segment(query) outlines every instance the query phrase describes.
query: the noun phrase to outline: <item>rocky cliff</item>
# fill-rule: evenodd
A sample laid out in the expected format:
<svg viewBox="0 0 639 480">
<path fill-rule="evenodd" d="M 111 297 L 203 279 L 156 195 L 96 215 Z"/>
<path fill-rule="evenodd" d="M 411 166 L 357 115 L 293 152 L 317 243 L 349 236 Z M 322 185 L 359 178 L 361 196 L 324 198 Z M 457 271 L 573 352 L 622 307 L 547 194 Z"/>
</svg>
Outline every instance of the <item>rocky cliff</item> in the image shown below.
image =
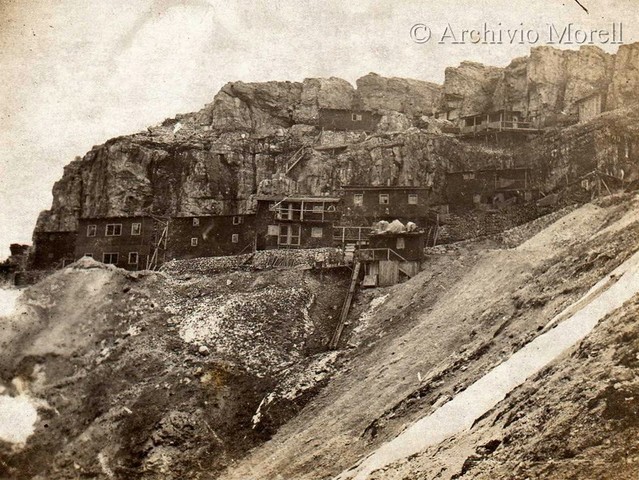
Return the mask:
<svg viewBox="0 0 639 480">
<path fill-rule="evenodd" d="M 444 86 L 417 80 L 383 77 L 371 73 L 357 80 L 356 87 L 339 78 L 306 79 L 302 82 L 229 83 L 199 112 L 178 116 L 137 134 L 111 139 L 70 163 L 53 189 L 53 207 L 41 214 L 36 231 L 74 231 L 79 217 L 137 215 L 150 213 L 173 215 L 239 213 L 251 210 L 255 193 L 295 192 L 317 195 L 337 192 L 341 185 L 354 182 L 399 185 L 417 184 L 433 187 L 433 203 L 441 202 L 445 171 L 493 165 L 505 166 L 522 157 L 516 148 L 490 148 L 460 142 L 442 132 L 427 116 L 437 109 L 455 110 L 462 115 L 507 107 L 551 119 L 559 115 L 575 113 L 575 100 L 596 89 L 609 88 L 609 105 L 620 108 L 635 100 L 639 83 L 639 43 L 622 47 L 615 57 L 595 47 L 582 47 L 578 52 L 544 47 L 533 48 L 529 57 L 518 58 L 505 68 L 489 67 L 468 61 L 446 71 Z M 320 108 L 371 109 L 383 115 L 376 133 L 322 131 L 317 122 Z M 302 145 L 311 146 L 296 167 L 285 176 L 287 162 Z M 542 140 L 539 148 L 560 148 Z"/>
</svg>

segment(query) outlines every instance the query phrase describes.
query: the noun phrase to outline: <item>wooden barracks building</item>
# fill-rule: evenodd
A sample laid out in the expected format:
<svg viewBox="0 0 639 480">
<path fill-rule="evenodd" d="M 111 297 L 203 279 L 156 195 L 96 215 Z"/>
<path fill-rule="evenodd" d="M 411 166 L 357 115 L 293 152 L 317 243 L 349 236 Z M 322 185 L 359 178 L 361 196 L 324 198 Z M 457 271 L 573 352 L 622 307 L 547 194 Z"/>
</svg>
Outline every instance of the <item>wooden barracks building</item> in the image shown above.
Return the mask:
<svg viewBox="0 0 639 480">
<path fill-rule="evenodd" d="M 260 250 L 278 248 L 310 248 L 333 246 L 333 225 L 338 222 L 341 215 L 339 207 L 340 199 L 333 197 L 322 197 L 300 196 L 289 197 L 277 196 L 261 196 L 257 198 L 256 229 L 256 248 Z"/>
<path fill-rule="evenodd" d="M 112 264 L 130 270 L 142 270 L 150 267 L 156 248 L 160 242 L 164 229 L 160 221 L 151 217 L 141 216 L 133 217 L 87 218 L 80 219 L 75 244 L 74 255 L 76 260 L 82 257 L 90 257 L 106 264 Z"/>
<path fill-rule="evenodd" d="M 86 256 L 130 270 L 154 268 L 163 262 L 173 259 L 236 255 L 256 250 L 330 247 L 350 243 L 367 244 L 372 225 L 379 220 L 399 220 L 405 223 L 411 221 L 422 227 L 429 223 L 428 189 L 419 187 L 345 186 L 342 197 L 330 196 L 257 196 L 256 201 L 256 213 L 240 215 L 207 215 L 164 218 L 148 216 L 93 218 L 80 218 L 77 232 L 54 232 L 44 233 L 35 238 L 37 245 L 33 267 L 37 269 L 58 268 Z M 356 230 L 355 238 L 349 230 Z"/>
<path fill-rule="evenodd" d="M 219 215 L 215 216 L 198 216 L 176 217 L 171 218 L 168 233 L 166 259 L 185 259 L 212 256 L 225 256 L 245 253 L 254 249 L 255 239 L 255 215 Z"/>
<path fill-rule="evenodd" d="M 344 220 L 350 223 L 371 225 L 373 223 L 381 220 L 392 221 L 396 219 L 404 223 L 411 221 L 420 226 L 425 226 L 430 217 L 429 200 L 429 188 L 416 186 L 378 186 L 348 185 L 343 187 L 344 211 Z"/>
</svg>

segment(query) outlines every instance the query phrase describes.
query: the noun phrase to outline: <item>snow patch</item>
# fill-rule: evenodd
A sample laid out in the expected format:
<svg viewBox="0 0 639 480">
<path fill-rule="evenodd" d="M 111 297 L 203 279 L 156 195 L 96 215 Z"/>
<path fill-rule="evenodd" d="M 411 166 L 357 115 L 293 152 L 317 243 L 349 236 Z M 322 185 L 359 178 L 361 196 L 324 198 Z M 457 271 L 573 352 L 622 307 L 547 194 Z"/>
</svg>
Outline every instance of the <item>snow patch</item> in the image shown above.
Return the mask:
<svg viewBox="0 0 639 480">
<path fill-rule="evenodd" d="M 8 316 L 14 313 L 16 307 L 17 301 L 22 291 L 16 289 L 12 289 L 0 288 L 0 317 L 4 316 Z"/>
<path fill-rule="evenodd" d="M 0 395 L 0 440 L 19 445 L 23 445 L 34 432 L 34 425 L 38 417 L 37 412 L 36 405 L 26 394 L 21 394 L 17 396 Z"/>
<path fill-rule="evenodd" d="M 389 296 L 389 294 L 385 294 L 374 298 L 370 301 L 368 309 L 365 312 L 361 314 L 358 320 L 358 324 L 353 330 L 353 336 L 357 335 L 363 332 L 368 326 L 370 320 L 374 315 L 379 307 L 385 303 Z"/>
</svg>

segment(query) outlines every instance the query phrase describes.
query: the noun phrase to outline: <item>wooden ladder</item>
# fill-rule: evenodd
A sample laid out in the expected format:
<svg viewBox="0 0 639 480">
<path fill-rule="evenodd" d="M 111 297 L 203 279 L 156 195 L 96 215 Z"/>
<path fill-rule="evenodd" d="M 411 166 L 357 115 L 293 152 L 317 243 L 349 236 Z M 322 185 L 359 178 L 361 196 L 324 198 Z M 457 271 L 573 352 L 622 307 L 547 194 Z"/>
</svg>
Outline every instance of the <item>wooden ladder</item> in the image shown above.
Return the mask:
<svg viewBox="0 0 639 480">
<path fill-rule="evenodd" d="M 336 349 L 339 343 L 350 308 L 355 291 L 356 291 L 359 274 L 361 266 L 361 262 L 358 261 L 354 267 L 351 281 L 349 289 L 341 311 L 340 318 L 337 327 L 329 344 L 329 349 L 334 350 Z"/>
</svg>

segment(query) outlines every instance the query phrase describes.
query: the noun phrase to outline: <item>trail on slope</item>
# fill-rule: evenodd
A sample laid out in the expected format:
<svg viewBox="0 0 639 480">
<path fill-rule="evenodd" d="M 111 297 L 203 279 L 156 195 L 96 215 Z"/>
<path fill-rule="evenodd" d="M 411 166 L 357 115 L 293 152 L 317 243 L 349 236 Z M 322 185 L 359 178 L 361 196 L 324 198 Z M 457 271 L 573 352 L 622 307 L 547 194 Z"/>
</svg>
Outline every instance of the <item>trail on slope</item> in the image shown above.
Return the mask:
<svg viewBox="0 0 639 480">
<path fill-rule="evenodd" d="M 621 306 L 639 291 L 639 251 L 599 282 L 583 297 L 554 318 L 549 324 L 556 323 L 557 318 L 565 316 L 565 312 L 571 312 L 569 318 L 559 323 L 552 329 L 541 335 L 517 352 L 508 360 L 492 370 L 487 374 L 430 415 L 416 422 L 401 434 L 383 445 L 357 465 L 343 472 L 337 478 L 343 480 L 347 479 L 364 480 L 372 472 L 423 450 L 471 427 L 474 421 L 492 408 L 511 391 L 571 347 L 588 335 L 601 319 Z M 576 304 L 581 308 L 575 309 Z"/>
</svg>

